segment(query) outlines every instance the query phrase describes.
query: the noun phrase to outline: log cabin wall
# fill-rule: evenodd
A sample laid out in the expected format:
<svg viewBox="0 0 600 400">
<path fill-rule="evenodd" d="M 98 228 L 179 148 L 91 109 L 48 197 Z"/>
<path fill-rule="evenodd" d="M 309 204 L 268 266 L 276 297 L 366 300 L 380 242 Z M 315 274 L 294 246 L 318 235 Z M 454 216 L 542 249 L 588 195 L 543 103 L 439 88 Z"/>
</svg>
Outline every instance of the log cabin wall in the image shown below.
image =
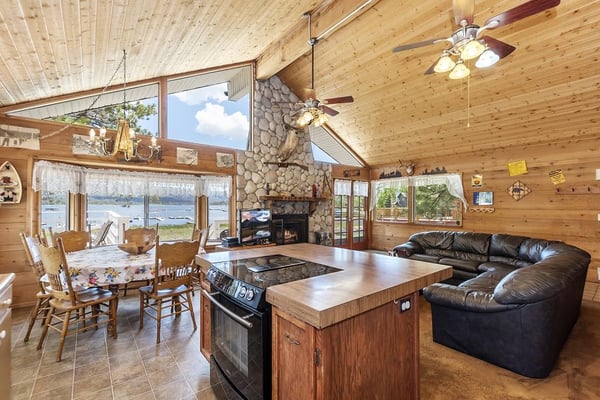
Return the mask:
<svg viewBox="0 0 600 400">
<path fill-rule="evenodd" d="M 492 191 L 494 195 L 493 212 L 463 212 L 463 225 L 455 230 L 494 233 L 506 233 L 553 240 L 560 240 L 583 249 L 591 254 L 592 260 L 588 272 L 588 281 L 598 282 L 597 269 L 600 265 L 600 223 L 597 218 L 600 211 L 600 182 L 596 180 L 596 169 L 600 167 L 600 146 L 596 132 L 584 132 L 575 139 L 545 141 L 541 137 L 529 145 L 512 146 L 508 143 L 498 143 L 494 150 L 478 153 L 467 152 L 434 159 L 416 159 L 406 149 L 407 157 L 416 161 L 416 175 L 439 168 L 444 168 L 449 172 L 461 173 L 466 200 L 472 207 L 473 191 Z M 383 223 L 373 222 L 370 241 L 373 249 L 389 250 L 397 244 L 405 242 L 411 234 L 421 231 L 448 229 L 440 226 Z M 516 202 L 505 190 L 517 180 L 523 182 L 531 189 L 531 193 Z M 507 163 L 525 160 L 528 171 L 525 175 L 509 176 Z M 397 168 L 397 163 L 372 168 L 371 179 L 378 179 L 380 174 Z M 552 183 L 549 173 L 556 170 L 562 170 L 567 182 L 556 185 Z M 471 188 L 471 176 L 480 173 L 483 177 L 483 188 Z M 557 194 L 557 188 L 562 192 L 587 190 L 588 186 L 595 193 L 583 194 Z M 431 146 L 443 145 L 443 140 Z"/>
<path fill-rule="evenodd" d="M 118 161 L 116 157 L 104 157 L 89 155 L 73 155 L 72 150 L 72 138 L 73 134 L 88 135 L 89 128 L 69 126 L 64 130 L 65 124 L 10 117 L 0 117 L 0 125 L 9 125 L 40 129 L 40 150 L 33 150 L 10 147 L 0 147 L 0 161 L 9 161 L 16 167 L 22 181 L 23 195 L 20 204 L 0 204 L 0 273 L 14 272 L 16 276 L 13 286 L 13 305 L 20 306 L 33 304 L 37 287 L 34 277 L 26 260 L 26 256 L 19 238 L 19 232 L 23 231 L 29 234 L 38 233 L 38 196 L 31 188 L 31 179 L 34 160 L 44 159 L 99 167 L 164 172 L 204 174 L 235 175 L 235 167 L 227 168 L 216 167 L 216 152 L 236 155 L 234 150 L 197 145 L 169 140 L 158 140 L 158 144 L 162 147 L 162 161 L 159 163 L 155 161 L 147 164 Z M 176 158 L 177 146 L 198 150 L 198 165 L 178 164 Z M 147 137 L 142 143 L 150 144 Z"/>
</svg>

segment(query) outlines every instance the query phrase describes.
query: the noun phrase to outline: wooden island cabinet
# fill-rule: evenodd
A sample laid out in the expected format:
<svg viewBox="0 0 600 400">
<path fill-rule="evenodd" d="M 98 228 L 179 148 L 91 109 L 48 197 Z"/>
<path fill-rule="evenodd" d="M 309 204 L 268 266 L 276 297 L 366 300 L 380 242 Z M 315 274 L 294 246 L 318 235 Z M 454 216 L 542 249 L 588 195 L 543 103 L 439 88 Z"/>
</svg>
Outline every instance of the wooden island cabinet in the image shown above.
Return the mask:
<svg viewBox="0 0 600 400">
<path fill-rule="evenodd" d="M 206 297 L 202 291 L 200 291 L 201 298 L 200 299 L 200 324 L 201 328 L 200 335 L 200 351 L 207 360 L 210 359 L 211 347 L 211 314 L 210 301 Z M 200 274 L 200 287 L 210 293 L 210 284 L 205 277 L 205 271 L 201 269 Z"/>
<path fill-rule="evenodd" d="M 417 296 L 413 295 L 402 300 L 411 302 L 412 306 L 408 311 L 400 312 L 400 303 L 391 302 L 323 329 L 317 329 L 273 306 L 272 355 L 273 377 L 273 400 L 342 399 L 415 399 L 419 398 L 418 327 Z"/>
</svg>

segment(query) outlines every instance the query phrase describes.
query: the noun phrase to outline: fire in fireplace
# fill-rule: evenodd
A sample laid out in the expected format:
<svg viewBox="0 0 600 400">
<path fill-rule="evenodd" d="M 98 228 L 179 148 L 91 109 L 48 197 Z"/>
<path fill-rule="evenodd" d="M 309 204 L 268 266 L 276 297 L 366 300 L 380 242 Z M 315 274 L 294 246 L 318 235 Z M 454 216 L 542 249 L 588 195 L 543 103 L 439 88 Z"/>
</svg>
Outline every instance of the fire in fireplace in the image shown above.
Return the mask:
<svg viewBox="0 0 600 400">
<path fill-rule="evenodd" d="M 272 218 L 272 230 L 275 243 L 282 244 L 303 243 L 308 242 L 308 214 L 274 214 Z"/>
</svg>

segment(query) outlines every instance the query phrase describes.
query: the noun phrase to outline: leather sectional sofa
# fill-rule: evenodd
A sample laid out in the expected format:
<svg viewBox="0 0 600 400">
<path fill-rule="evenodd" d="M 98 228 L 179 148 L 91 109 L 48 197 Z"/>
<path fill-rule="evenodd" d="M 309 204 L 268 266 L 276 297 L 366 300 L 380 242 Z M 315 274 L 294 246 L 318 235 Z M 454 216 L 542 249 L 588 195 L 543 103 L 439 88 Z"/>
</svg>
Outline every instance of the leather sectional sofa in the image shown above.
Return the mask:
<svg viewBox="0 0 600 400">
<path fill-rule="evenodd" d="M 443 231 L 414 233 L 406 243 L 396 246 L 392 251 L 396 256 L 453 266 L 454 275 L 451 280 L 426 287 L 422 292 L 431 305 L 434 341 L 528 377 L 541 378 L 548 376 L 555 364 L 562 347 L 578 317 L 590 258 L 587 252 L 561 242 L 502 234 Z"/>
</svg>

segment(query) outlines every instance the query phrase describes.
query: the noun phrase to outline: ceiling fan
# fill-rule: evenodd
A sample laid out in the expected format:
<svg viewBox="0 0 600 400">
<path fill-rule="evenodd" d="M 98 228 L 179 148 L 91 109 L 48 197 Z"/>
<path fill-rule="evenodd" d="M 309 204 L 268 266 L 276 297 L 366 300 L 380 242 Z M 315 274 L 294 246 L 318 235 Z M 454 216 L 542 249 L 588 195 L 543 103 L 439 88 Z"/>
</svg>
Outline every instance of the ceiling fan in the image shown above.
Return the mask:
<svg viewBox="0 0 600 400">
<path fill-rule="evenodd" d="M 303 15 L 308 18 L 308 24 L 309 38 L 308 43 L 311 47 L 311 87 L 304 89 L 304 99 L 301 103 L 302 109 L 297 112 L 298 117 L 295 122 L 297 126 L 304 127 L 310 125 L 317 126 L 321 125 L 327 121 L 327 115 L 334 116 L 340 113 L 327 105 L 331 104 L 350 103 L 354 101 L 353 96 L 346 96 L 331 98 L 320 100 L 316 97 L 316 92 L 314 88 L 314 63 L 315 46 L 319 39 L 311 36 L 311 16 L 309 12 Z"/>
<path fill-rule="evenodd" d="M 459 27 L 448 37 L 438 38 L 399 46 L 393 49 L 394 53 L 448 41 L 450 47 L 443 50 L 439 58 L 424 74 L 450 72 L 449 79 L 460 79 L 469 75 L 470 71 L 463 61 L 478 58 L 475 64 L 477 68 L 489 67 L 510 54 L 516 49 L 514 46 L 488 36 L 481 36 L 484 31 L 498 28 L 507 25 L 556 6 L 560 4 L 560 0 L 531 0 L 488 19 L 481 27 L 473 23 L 474 7 L 474 0 L 452 0 L 455 23 Z"/>
</svg>

